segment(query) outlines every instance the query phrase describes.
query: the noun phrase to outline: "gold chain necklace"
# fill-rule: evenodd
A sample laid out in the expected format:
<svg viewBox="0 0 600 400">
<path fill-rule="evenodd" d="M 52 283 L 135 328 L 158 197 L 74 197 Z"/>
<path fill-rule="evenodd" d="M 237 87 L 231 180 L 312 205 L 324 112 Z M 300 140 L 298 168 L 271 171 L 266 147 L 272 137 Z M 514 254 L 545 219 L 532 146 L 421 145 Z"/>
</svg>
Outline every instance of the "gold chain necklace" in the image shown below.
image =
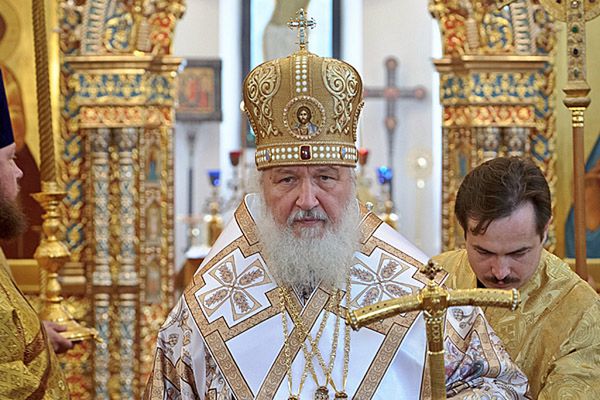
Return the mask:
<svg viewBox="0 0 600 400">
<path fill-rule="evenodd" d="M 337 346 L 339 334 L 339 315 L 336 315 L 336 324 L 335 326 L 329 365 L 327 366 L 318 348 L 318 344 L 323 330 L 326 325 L 326 321 L 328 317 L 328 313 L 324 313 L 319 331 L 314 339 L 312 337 L 302 321 L 299 314 L 286 289 L 281 289 L 290 312 L 292 319 L 299 330 L 303 338 L 302 344 L 306 360 L 311 360 L 310 366 L 312 363 L 313 354 L 315 354 L 326 378 L 326 384 L 329 380 L 330 372 L 332 369 L 337 351 Z M 317 399 L 326 398 L 328 391 L 326 385 L 319 385 L 314 369 L 312 372 L 313 378 L 318 387 L 316 397 Z M 307 350 L 306 339 L 311 343 L 312 353 Z M 339 305 L 338 294 L 341 291 L 336 291 L 335 300 Z"/>
<path fill-rule="evenodd" d="M 280 285 L 279 289 L 284 335 L 284 353 L 288 378 L 289 400 L 298 400 L 309 371 L 318 387 L 315 393 L 314 399 L 319 400 L 329 399 L 327 384 L 331 385 L 335 392 L 335 399 L 347 399 L 348 397 L 345 391 L 349 367 L 350 339 L 350 326 L 346 324 L 344 334 L 344 352 L 342 390 L 338 390 L 331 376 L 337 352 L 339 333 L 340 317 L 343 311 L 341 290 L 337 289 L 334 297 L 337 308 L 336 319 L 331 351 L 328 365 L 326 365 L 318 346 L 320 339 L 325 327 L 328 313 L 324 313 L 317 335 L 313 338 L 301 319 L 299 313 L 290 298 L 288 290 Z M 289 341 L 290 337 L 285 314 L 286 304 L 293 322 L 298 328 L 302 337 L 302 347 L 305 358 L 305 365 L 297 395 L 292 393 L 292 381 L 291 358 Z M 312 360 L 315 355 L 326 379 L 325 385 L 319 385 Z M 346 281 L 345 305 L 349 310 L 351 294 L 350 275 L 348 270 Z M 306 343 L 307 338 L 311 344 L 312 352 L 309 352 Z"/>
<path fill-rule="evenodd" d="M 292 383 L 291 368 L 291 358 L 289 340 L 289 332 L 286 315 L 285 317 L 286 303 L 291 303 L 290 301 L 286 302 L 287 292 L 283 287 L 279 287 L 280 302 L 284 337 L 284 354 L 286 362 L 286 368 L 288 372 L 288 387 L 290 395 L 290 399 L 297 399 L 301 391 L 308 373 L 310 371 L 315 382 L 317 379 L 312 363 L 312 359 L 305 343 L 305 338 L 302 339 L 302 349 L 305 356 L 306 364 L 301 379 L 298 392 L 299 392 L 298 396 L 292 395 Z M 327 318 L 324 318 L 321 323 L 314 341 L 318 343 L 326 325 Z M 303 331 L 299 334 L 303 335 Z"/>
</svg>

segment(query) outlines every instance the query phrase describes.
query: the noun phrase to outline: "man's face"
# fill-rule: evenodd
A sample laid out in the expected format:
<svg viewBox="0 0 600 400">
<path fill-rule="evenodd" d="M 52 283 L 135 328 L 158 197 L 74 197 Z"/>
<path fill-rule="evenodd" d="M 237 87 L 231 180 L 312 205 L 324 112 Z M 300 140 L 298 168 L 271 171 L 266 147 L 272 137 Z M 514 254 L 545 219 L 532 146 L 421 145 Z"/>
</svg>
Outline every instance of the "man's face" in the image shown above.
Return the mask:
<svg viewBox="0 0 600 400">
<path fill-rule="evenodd" d="M 470 219 L 468 223 L 469 228 L 466 234 L 466 248 L 469 262 L 473 271 L 479 280 L 488 288 L 508 289 L 521 287 L 534 273 L 539 263 L 543 245 L 542 239 L 536 231 L 535 210 L 531 203 L 527 202 L 515 210 L 511 215 L 491 222 L 483 234 L 475 235 L 470 232 L 477 225 L 477 221 Z M 548 224 L 544 232 L 545 238 L 548 228 Z"/>
<path fill-rule="evenodd" d="M 308 111 L 305 109 L 301 109 L 298 113 L 298 119 L 301 124 L 306 124 L 310 119 Z"/>
<path fill-rule="evenodd" d="M 291 167 L 274 167 L 263 172 L 262 185 L 266 206 L 271 211 L 276 223 L 282 226 L 289 225 L 296 236 L 301 236 L 303 232 L 309 231 L 314 232 L 318 236 L 322 235 L 326 227 L 338 224 L 341 220 L 343 211 L 353 193 L 353 177 L 349 167 L 331 166 L 295 166 Z"/>
<path fill-rule="evenodd" d="M 18 180 L 24 175 L 15 162 L 16 145 L 14 144 L 0 148 L 0 186 L 1 190 L 0 195 L 1 196 L 8 201 L 12 201 L 16 200 L 19 190 Z"/>
<path fill-rule="evenodd" d="M 22 177 L 23 173 L 15 164 L 15 157 L 16 145 L 12 144 L 0 149 L 0 239 L 7 240 L 13 239 L 25 231 L 26 225 L 26 219 L 21 209 L 16 200 L 19 191 L 18 180 Z"/>
</svg>

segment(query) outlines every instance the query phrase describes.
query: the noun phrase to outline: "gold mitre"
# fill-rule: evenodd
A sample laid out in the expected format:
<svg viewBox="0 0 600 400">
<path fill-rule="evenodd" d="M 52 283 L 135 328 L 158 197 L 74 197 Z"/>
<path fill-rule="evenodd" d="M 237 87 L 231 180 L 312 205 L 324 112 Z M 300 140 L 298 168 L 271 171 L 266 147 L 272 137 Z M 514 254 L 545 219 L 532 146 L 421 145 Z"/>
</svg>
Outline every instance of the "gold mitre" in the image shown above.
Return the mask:
<svg viewBox="0 0 600 400">
<path fill-rule="evenodd" d="M 357 151 L 355 145 L 358 118 L 363 105 L 362 96 L 362 81 L 357 71 L 350 65 L 340 60 L 320 57 L 306 50 L 305 33 L 301 27 L 299 39 L 300 50 L 286 57 L 268 61 L 254 68 L 245 79 L 243 85 L 244 107 L 256 136 L 256 149 L 255 160 L 258 170 L 276 166 L 295 165 L 319 165 L 328 164 L 348 166 L 355 166 L 357 161 Z M 307 21 L 301 9 L 297 22 Z"/>
</svg>

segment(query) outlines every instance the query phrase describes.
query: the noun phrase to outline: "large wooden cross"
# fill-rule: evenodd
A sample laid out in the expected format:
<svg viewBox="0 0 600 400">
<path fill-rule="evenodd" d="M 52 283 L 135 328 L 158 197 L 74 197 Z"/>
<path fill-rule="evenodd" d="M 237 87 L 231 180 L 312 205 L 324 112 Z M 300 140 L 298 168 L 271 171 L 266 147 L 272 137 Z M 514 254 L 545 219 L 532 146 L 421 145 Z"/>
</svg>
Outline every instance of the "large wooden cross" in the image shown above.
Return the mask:
<svg viewBox="0 0 600 400">
<path fill-rule="evenodd" d="M 391 169 L 394 158 L 393 146 L 394 140 L 394 134 L 397 126 L 396 109 L 396 104 L 399 99 L 413 99 L 422 100 L 426 95 L 426 90 L 423 86 L 407 87 L 398 87 L 396 84 L 396 73 L 398 66 L 398 60 L 394 57 L 387 57 L 384 63 L 386 70 L 386 86 L 382 87 L 365 87 L 363 91 L 363 96 L 365 99 L 370 98 L 383 98 L 386 102 L 386 115 L 384 121 L 387 133 L 388 143 L 388 165 Z M 389 185 L 390 199 L 393 201 L 392 181 Z"/>
<path fill-rule="evenodd" d="M 586 80 L 586 47 L 585 28 L 586 22 L 593 19 L 600 14 L 600 0 L 540 0 L 541 3 L 550 14 L 558 20 L 566 22 L 567 28 L 567 57 L 568 67 L 567 84 L 563 90 L 566 95 L 563 102 L 571 112 L 571 119 L 573 143 L 574 202 L 574 213 L 576 272 L 584 280 L 588 279 L 587 267 L 585 213 L 585 184 L 584 180 L 585 170 L 584 135 L 584 113 L 591 101 L 589 96 L 590 88 Z M 515 1 L 496 1 L 499 8 Z"/>
<path fill-rule="evenodd" d="M 423 267 L 422 271 L 429 279 L 425 287 L 416 294 L 383 301 L 354 311 L 348 310 L 346 320 L 349 325 L 355 330 L 371 323 L 403 313 L 414 311 L 423 311 L 426 323 L 426 327 L 432 396 L 432 400 L 441 400 L 446 399 L 446 394 L 444 356 L 444 316 L 448 307 L 466 305 L 504 307 L 515 310 L 520 301 L 519 294 L 516 289 L 509 290 L 487 289 L 466 289 L 449 291 L 435 282 L 435 277 L 442 269 L 439 265 L 430 260 L 427 265 Z"/>
</svg>

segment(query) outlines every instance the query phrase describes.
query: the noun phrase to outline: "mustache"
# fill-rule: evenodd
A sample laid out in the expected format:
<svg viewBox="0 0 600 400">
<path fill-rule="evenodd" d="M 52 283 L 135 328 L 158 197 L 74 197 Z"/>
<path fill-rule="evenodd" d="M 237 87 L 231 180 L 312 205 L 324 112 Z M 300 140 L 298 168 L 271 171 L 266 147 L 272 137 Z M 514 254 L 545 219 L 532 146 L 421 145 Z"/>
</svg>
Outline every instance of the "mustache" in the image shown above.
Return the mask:
<svg viewBox="0 0 600 400">
<path fill-rule="evenodd" d="M 497 279 L 495 276 L 491 275 L 485 277 L 486 280 L 495 284 L 499 284 L 501 281 L 503 284 L 507 284 L 518 283 L 520 280 L 516 277 L 512 276 L 508 276 L 502 279 Z"/>
<path fill-rule="evenodd" d="M 326 212 L 320 210 L 312 209 L 310 210 L 300 210 L 289 216 L 287 222 L 288 226 L 291 226 L 295 222 L 306 220 L 316 220 L 327 221 L 329 218 Z"/>
</svg>

